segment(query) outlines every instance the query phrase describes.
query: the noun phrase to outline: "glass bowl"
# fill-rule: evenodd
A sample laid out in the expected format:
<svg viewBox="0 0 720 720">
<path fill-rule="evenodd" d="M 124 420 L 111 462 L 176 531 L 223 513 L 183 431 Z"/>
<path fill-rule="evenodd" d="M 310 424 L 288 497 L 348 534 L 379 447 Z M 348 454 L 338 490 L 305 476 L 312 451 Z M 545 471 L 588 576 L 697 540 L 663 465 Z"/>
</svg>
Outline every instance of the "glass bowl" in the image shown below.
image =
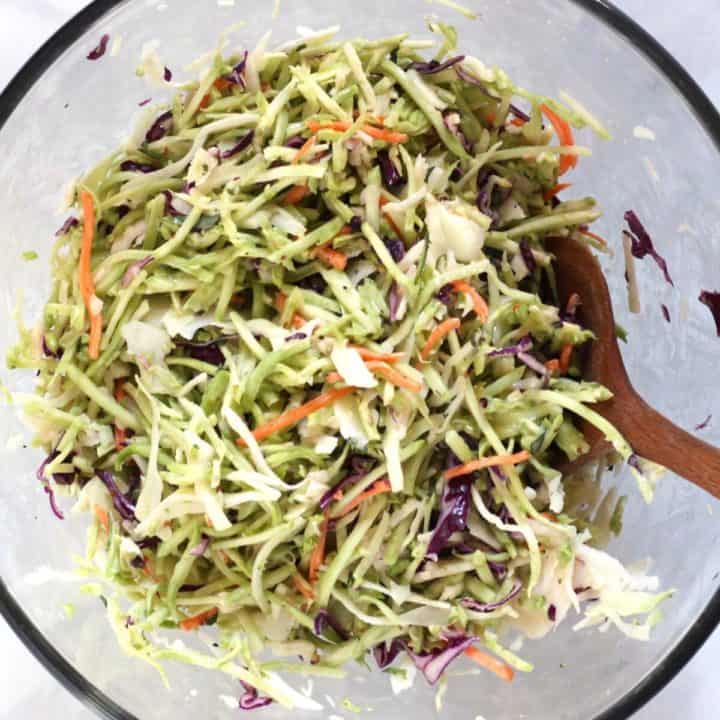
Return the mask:
<svg viewBox="0 0 720 720">
<path fill-rule="evenodd" d="M 551 95 L 564 88 L 603 118 L 616 138 L 611 144 L 583 135 L 596 154 L 573 174 L 574 192 L 597 195 L 606 212 L 599 227 L 617 253 L 604 259 L 619 318 L 630 334 L 622 353 L 639 393 L 678 424 L 692 431 L 718 403 L 717 354 L 720 345 L 707 309 L 696 300 L 701 288 L 718 289 L 719 244 L 720 116 L 694 82 L 654 40 L 604 0 L 464 0 L 481 16 L 474 22 L 444 6 L 420 0 L 345 4 L 332 0 L 280 0 L 280 17 L 273 19 L 273 2 L 172 0 L 97 0 L 56 34 L 26 65 L 0 100 L 0 195 L 7 266 L 1 289 L 4 322 L 0 324 L 0 352 L 17 337 L 11 317 L 18 291 L 23 291 L 25 318 L 37 318 L 48 289 L 47 263 L 64 186 L 120 142 L 144 98 L 162 99 L 133 73 L 143 44 L 157 39 L 163 59 L 176 71 L 215 45 L 221 30 L 242 19 L 247 24 L 237 33 L 238 43 L 252 46 L 270 28 L 277 43 L 290 39 L 298 25 L 321 27 L 340 23 L 344 35 L 377 37 L 402 30 L 425 37 L 424 17 L 431 11 L 459 27 L 462 49 L 506 70 L 520 85 Z M 663 478 L 652 506 L 645 506 L 628 475 L 611 479 L 629 498 L 624 531 L 610 549 L 626 563 L 650 557 L 664 587 L 678 587 L 649 643 L 630 641 L 613 631 L 574 633 L 569 624 L 541 641 L 527 641 L 522 652 L 537 668 L 508 686 L 482 673 L 451 678 L 443 713 L 448 718 L 608 720 L 628 717 L 674 676 L 720 621 L 716 554 L 720 534 L 716 501 L 673 475 Z M 35 473 L 41 454 L 17 441 L 22 427 L 13 408 L 0 413 L 0 446 L 6 469 L 0 493 L 4 515 L 0 530 L 0 609 L 21 638 L 57 679 L 106 718 L 235 718 L 238 685 L 226 677 L 186 667 L 169 666 L 170 692 L 153 670 L 119 651 L 99 599 L 83 594 L 71 573 L 73 556 L 84 552 L 84 518 L 53 519 Z M 419 681 L 412 691 L 394 697 L 384 676 L 358 668 L 347 681 L 315 682 L 315 694 L 330 715 L 348 715 L 331 701 L 347 697 L 382 718 L 410 715 L 419 720 L 436 716 L 432 690 Z M 620 237 L 623 212 L 632 207 L 643 218 L 669 264 L 676 287 L 667 285 L 650 259 L 638 265 L 643 313 L 627 314 Z M 123 45 L 96 63 L 85 59 L 104 32 Z M 12 389 L 29 388 L 33 379 L 4 371 L 2 378 Z M 708 441 L 720 444 L 720 422 L 702 431 Z M 656 142 L 635 138 L 636 125 L 653 129 Z M 273 720 L 291 716 L 273 705 L 262 713 Z M 37 250 L 38 261 L 22 263 L 22 251 Z M 76 606 L 73 620 L 62 611 L 65 602 Z M 664 321 L 661 304 L 668 306 L 672 323 Z M 293 712 L 298 720 L 313 713 Z"/>
</svg>

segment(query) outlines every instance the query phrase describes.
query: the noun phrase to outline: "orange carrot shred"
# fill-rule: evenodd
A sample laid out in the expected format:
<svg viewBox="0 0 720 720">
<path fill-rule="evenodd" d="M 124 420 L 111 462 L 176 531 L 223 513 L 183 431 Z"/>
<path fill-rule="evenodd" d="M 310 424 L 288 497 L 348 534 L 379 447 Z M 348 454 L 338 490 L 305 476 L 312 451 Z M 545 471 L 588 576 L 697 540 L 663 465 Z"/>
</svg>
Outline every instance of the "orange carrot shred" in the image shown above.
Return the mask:
<svg viewBox="0 0 720 720">
<path fill-rule="evenodd" d="M 181 629 L 187 632 L 195 630 L 217 615 L 218 613 L 218 608 L 211 608 L 211 609 L 185 619 L 179 623 Z"/>
<path fill-rule="evenodd" d="M 421 352 L 421 357 L 423 360 L 427 360 L 433 350 L 442 340 L 446 335 L 460 327 L 461 323 L 459 319 L 455 318 L 450 318 L 438 325 L 431 333 Z"/>
<path fill-rule="evenodd" d="M 553 126 L 556 134 L 561 145 L 570 146 L 574 145 L 574 138 L 572 130 L 568 122 L 560 117 L 545 104 L 540 106 L 540 111 L 544 114 Z M 565 154 L 560 156 L 559 169 L 559 175 L 563 175 L 571 169 L 577 167 L 577 156 Z"/>
<path fill-rule="evenodd" d="M 80 195 L 83 214 L 83 232 L 78 275 L 79 288 L 90 319 L 90 327 L 88 353 L 91 359 L 97 359 L 99 355 L 100 344 L 102 332 L 102 312 L 93 312 L 93 300 L 95 300 L 95 288 L 91 270 L 91 258 L 95 232 L 95 211 L 92 195 L 86 191 L 82 191 Z"/>
<path fill-rule="evenodd" d="M 297 152 L 292 160 L 292 164 L 296 164 L 311 151 L 316 142 L 317 136 L 313 135 L 308 138 Z"/>
<path fill-rule="evenodd" d="M 466 294 L 470 296 L 472 300 L 475 313 L 483 323 L 486 322 L 489 316 L 489 309 L 485 301 L 476 289 L 467 282 L 462 280 L 457 280 L 452 283 L 452 287 L 456 292 Z"/>
<path fill-rule="evenodd" d="M 383 377 L 392 384 L 413 392 L 420 392 L 422 389 L 422 384 L 408 377 L 381 361 L 370 360 L 365 362 L 367 368 Z"/>
<path fill-rule="evenodd" d="M 304 317 L 298 313 L 294 313 L 291 321 L 291 325 L 293 329 L 299 329 L 305 325 L 306 321 Z"/>
<path fill-rule="evenodd" d="M 569 189 L 572 185 L 569 183 L 560 183 L 549 189 L 544 191 L 543 197 L 546 202 L 550 200 L 564 190 Z"/>
<path fill-rule="evenodd" d="M 341 271 L 345 269 L 349 258 L 343 253 L 327 245 L 315 247 L 311 254 L 318 258 L 327 265 Z"/>
<path fill-rule="evenodd" d="M 377 128 L 370 125 L 363 125 L 358 129 L 376 139 L 393 144 L 404 143 L 408 141 L 408 135 L 403 133 L 395 132 L 382 128 Z M 311 133 L 316 133 L 321 130 L 328 129 L 340 132 L 345 132 L 351 127 L 351 123 L 343 121 L 320 123 L 316 121 L 308 121 L 307 126 Z"/>
<path fill-rule="evenodd" d="M 446 481 L 461 476 L 466 475 L 481 469 L 492 467 L 514 465 L 527 461 L 531 456 L 527 449 L 514 454 L 500 455 L 490 456 L 471 461 L 465 464 L 451 468 L 444 473 L 444 478 Z"/>
<path fill-rule="evenodd" d="M 494 673 L 499 677 L 507 682 L 511 682 L 514 677 L 514 671 L 509 665 L 484 652 L 473 646 L 466 649 L 463 653 L 471 660 L 482 667 Z"/>
<path fill-rule="evenodd" d="M 351 386 L 332 390 L 317 396 L 308 402 L 298 407 L 291 409 L 265 424 L 258 427 L 252 433 L 257 441 L 261 441 L 272 435 L 296 424 L 306 417 L 348 395 L 356 389 Z M 235 442 L 240 446 L 245 446 L 245 441 L 239 438 Z"/>
<path fill-rule="evenodd" d="M 386 479 L 376 481 L 368 490 L 361 493 L 356 497 L 336 515 L 333 516 L 333 519 L 337 519 L 348 514 L 363 502 L 373 496 L 391 491 L 391 487 L 390 482 Z"/>
<path fill-rule="evenodd" d="M 350 345 L 349 347 L 357 351 L 363 360 L 368 361 L 379 361 L 391 364 L 397 363 L 405 357 L 405 354 L 400 352 L 392 353 L 379 353 L 360 346 Z"/>
<path fill-rule="evenodd" d="M 103 527 L 107 534 L 110 532 L 110 521 L 108 513 L 105 509 L 100 506 L 96 505 L 94 507 L 94 512 L 98 520 Z"/>
<path fill-rule="evenodd" d="M 574 347 L 572 344 L 567 344 L 562 347 L 559 359 L 559 371 L 563 374 L 567 374 L 570 364 Z"/>
<path fill-rule="evenodd" d="M 199 109 L 205 109 L 209 106 L 210 102 L 210 95 L 209 93 L 204 96 L 199 104 Z"/>
<path fill-rule="evenodd" d="M 127 444 L 127 438 L 125 429 L 115 426 L 114 431 L 114 435 L 115 445 L 116 451 L 120 452 Z"/>
<path fill-rule="evenodd" d="M 214 81 L 213 86 L 217 89 L 223 92 L 234 86 L 234 83 L 226 78 L 220 77 Z"/>
<path fill-rule="evenodd" d="M 521 118 L 516 117 L 511 120 L 510 119 L 510 124 L 516 127 L 521 127 L 525 125 L 527 121 Z"/>
<path fill-rule="evenodd" d="M 300 203 L 305 198 L 309 192 L 309 187 L 306 185 L 295 185 L 286 193 L 281 202 L 285 205 L 292 205 Z"/>
<path fill-rule="evenodd" d="M 560 361 L 557 359 L 552 359 L 544 363 L 545 367 L 552 373 L 560 371 Z"/>
<path fill-rule="evenodd" d="M 329 516 L 326 514 L 321 522 L 318 540 L 310 556 L 308 574 L 310 583 L 314 585 L 318 581 L 320 569 L 324 562 L 325 556 L 325 551 L 329 522 Z"/>
<path fill-rule="evenodd" d="M 278 291 L 275 298 L 275 307 L 279 312 L 283 312 L 287 300 L 287 296 L 282 291 Z"/>
<path fill-rule="evenodd" d="M 312 600 L 316 597 L 314 591 L 310 583 L 299 573 L 295 573 L 292 577 L 293 584 L 300 594 L 308 600 Z"/>
<path fill-rule="evenodd" d="M 116 400 L 121 404 L 127 395 L 124 388 L 124 384 L 127 378 L 117 378 L 114 383 L 114 396 Z"/>
</svg>

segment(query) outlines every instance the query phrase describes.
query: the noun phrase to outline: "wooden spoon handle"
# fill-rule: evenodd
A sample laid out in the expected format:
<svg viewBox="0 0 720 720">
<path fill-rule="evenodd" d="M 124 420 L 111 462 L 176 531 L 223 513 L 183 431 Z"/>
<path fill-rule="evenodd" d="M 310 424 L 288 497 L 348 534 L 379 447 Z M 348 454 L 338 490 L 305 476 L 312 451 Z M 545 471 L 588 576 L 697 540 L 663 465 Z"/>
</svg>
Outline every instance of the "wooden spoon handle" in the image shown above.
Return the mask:
<svg viewBox="0 0 720 720">
<path fill-rule="evenodd" d="M 715 497 L 720 499 L 720 449 L 714 447 L 679 428 L 633 393 L 630 403 L 624 403 L 624 418 L 616 424 L 638 455 L 658 463 L 702 488 Z M 614 417 L 619 420 L 619 408 L 615 408 Z"/>
</svg>

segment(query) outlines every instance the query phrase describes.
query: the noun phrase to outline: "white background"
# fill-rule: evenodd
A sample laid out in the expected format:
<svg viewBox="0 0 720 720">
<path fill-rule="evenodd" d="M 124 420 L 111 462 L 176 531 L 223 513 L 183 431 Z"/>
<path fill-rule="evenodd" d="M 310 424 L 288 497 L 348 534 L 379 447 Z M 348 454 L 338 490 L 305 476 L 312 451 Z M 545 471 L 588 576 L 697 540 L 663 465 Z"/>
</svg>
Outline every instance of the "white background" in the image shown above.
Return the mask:
<svg viewBox="0 0 720 720">
<path fill-rule="evenodd" d="M 637 20 L 670 50 L 700 83 L 715 103 L 720 103 L 720 64 L 717 51 L 720 23 L 719 0 L 615 0 L 616 4 Z M 61 687 L 32 657 L 4 622 L 0 619 L 0 719 L 44 720 L 49 717 L 65 720 L 92 720 L 95 716 Z M 86 0 L 0 0 L 0 87 L 4 87 L 25 61 L 54 31 L 86 4 Z M 674 681 L 657 697 L 635 716 L 634 720 L 704 720 L 720 716 L 720 684 L 717 673 L 720 656 L 720 631 L 718 631 Z"/>
</svg>

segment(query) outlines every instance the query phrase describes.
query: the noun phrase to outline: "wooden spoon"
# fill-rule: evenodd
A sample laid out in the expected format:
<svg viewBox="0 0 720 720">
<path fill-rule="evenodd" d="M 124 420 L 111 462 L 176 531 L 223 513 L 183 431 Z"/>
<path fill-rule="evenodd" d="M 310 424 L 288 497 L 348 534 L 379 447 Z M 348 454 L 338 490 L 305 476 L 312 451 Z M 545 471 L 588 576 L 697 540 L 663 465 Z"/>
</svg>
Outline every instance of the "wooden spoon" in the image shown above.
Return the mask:
<svg viewBox="0 0 720 720">
<path fill-rule="evenodd" d="M 584 361 L 584 377 L 606 386 L 613 394 L 613 399 L 592 406 L 602 416 L 615 425 L 639 456 L 656 462 L 720 499 L 720 450 L 696 438 L 675 425 L 648 405 L 633 388 L 623 363 L 616 336 L 616 327 L 608 287 L 601 267 L 596 257 L 586 245 L 570 238 L 546 238 L 546 248 L 555 255 L 558 290 L 563 307 L 572 293 L 579 294 L 581 304 L 578 310 L 578 319 L 586 327 L 593 331 L 597 339 L 588 345 Z M 585 423 L 583 430 L 591 450 L 572 464 L 572 470 L 609 452 L 610 446 L 599 431 Z"/>
</svg>

